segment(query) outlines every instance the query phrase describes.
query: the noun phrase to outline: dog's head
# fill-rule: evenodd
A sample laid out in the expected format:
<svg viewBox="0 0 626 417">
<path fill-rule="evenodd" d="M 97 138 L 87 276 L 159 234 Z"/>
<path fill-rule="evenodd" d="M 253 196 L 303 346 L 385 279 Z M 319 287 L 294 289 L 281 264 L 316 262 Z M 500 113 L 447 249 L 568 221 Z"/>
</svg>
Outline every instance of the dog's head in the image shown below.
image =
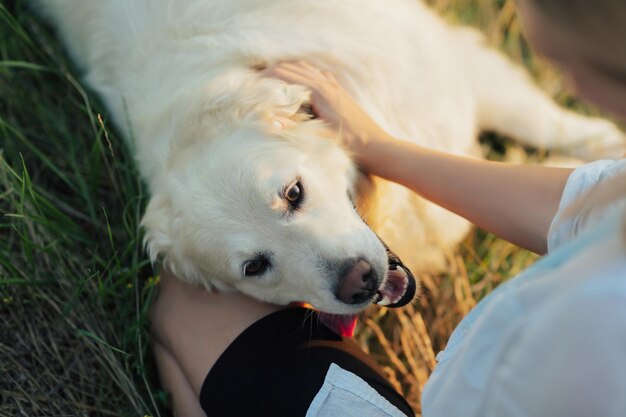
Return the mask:
<svg viewBox="0 0 626 417">
<path fill-rule="evenodd" d="M 324 137 L 322 123 L 296 114 L 308 95 L 300 87 L 289 92 L 281 82 L 280 88 L 298 99 L 286 97 L 288 102 L 265 109 L 259 105 L 247 110 L 239 104 L 224 108 L 192 130 L 197 137 L 173 147 L 163 174 L 152 186 L 153 193 L 143 221 L 148 249 L 153 259 L 161 257 L 166 266 L 178 275 L 190 281 L 221 289 L 235 289 L 261 300 L 279 304 L 306 302 L 325 312 L 337 314 L 355 314 L 373 301 L 385 304 L 406 303 L 412 298 L 415 288 L 412 277 L 406 273 L 399 262 L 390 264 L 385 246 L 361 218 L 354 206 L 356 170 L 346 153 L 331 139 Z M 281 114 L 296 121 L 288 130 L 275 125 L 272 115 Z M 206 131 L 212 131 L 211 138 L 202 138 Z"/>
</svg>

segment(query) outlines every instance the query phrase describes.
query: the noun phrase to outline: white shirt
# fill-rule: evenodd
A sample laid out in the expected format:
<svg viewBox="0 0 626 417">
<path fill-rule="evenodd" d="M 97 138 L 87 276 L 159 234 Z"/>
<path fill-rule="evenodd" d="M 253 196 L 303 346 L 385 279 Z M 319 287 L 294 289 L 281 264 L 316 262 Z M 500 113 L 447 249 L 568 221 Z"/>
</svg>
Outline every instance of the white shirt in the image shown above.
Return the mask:
<svg viewBox="0 0 626 417">
<path fill-rule="evenodd" d="M 478 304 L 454 331 L 445 350 L 437 356 L 438 364 L 423 392 L 422 407 L 423 416 L 506 417 L 622 417 L 626 416 L 626 243 L 624 238 L 626 197 L 606 207 L 565 219 L 564 212 L 571 202 L 591 187 L 619 173 L 626 172 L 626 160 L 616 161 L 601 161 L 578 168 L 568 179 L 558 213 L 550 229 L 549 240 L 550 254 L 539 261 L 524 273 L 502 285 Z"/>
</svg>

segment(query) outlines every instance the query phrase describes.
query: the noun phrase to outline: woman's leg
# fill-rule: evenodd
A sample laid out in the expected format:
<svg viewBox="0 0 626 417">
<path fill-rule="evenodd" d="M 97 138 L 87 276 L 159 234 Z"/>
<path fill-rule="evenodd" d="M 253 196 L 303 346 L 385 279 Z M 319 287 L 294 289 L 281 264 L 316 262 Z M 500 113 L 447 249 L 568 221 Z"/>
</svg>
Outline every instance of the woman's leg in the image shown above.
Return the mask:
<svg viewBox="0 0 626 417">
<path fill-rule="evenodd" d="M 162 386 L 170 395 L 171 405 L 174 416 L 195 417 L 206 417 L 206 415 L 200 406 L 198 399 L 180 367 L 173 356 L 159 343 L 155 342 L 153 345 L 153 350 L 159 371 L 159 374 Z"/>
</svg>

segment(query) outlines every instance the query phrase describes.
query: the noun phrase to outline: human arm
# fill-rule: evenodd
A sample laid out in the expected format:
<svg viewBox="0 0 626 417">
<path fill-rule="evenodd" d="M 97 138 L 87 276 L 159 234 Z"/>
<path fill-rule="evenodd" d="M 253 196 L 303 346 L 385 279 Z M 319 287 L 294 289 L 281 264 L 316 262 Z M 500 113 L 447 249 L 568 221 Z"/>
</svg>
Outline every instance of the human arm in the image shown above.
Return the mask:
<svg viewBox="0 0 626 417">
<path fill-rule="evenodd" d="M 466 218 L 478 226 L 516 244 L 539 253 L 545 253 L 547 232 L 559 205 L 560 198 L 572 169 L 501 163 L 456 156 L 426 148 L 392 137 L 375 123 L 346 92 L 329 72 L 322 71 L 304 62 L 278 64 L 269 73 L 288 82 L 308 86 L 312 92 L 311 98 L 314 111 L 340 133 L 340 141 L 354 156 L 365 171 L 403 185 L 433 202 Z"/>
<path fill-rule="evenodd" d="M 486 161 L 452 155 L 418 146 L 408 142 L 396 141 L 384 145 L 374 141 L 369 148 L 372 155 L 377 155 L 377 169 L 370 172 L 403 185 L 435 203 L 464 217 L 478 226 L 520 246 L 538 253 L 545 253 L 547 249 L 547 235 L 552 219 L 557 211 L 564 186 L 572 170 L 568 169 L 518 165 Z"/>
</svg>

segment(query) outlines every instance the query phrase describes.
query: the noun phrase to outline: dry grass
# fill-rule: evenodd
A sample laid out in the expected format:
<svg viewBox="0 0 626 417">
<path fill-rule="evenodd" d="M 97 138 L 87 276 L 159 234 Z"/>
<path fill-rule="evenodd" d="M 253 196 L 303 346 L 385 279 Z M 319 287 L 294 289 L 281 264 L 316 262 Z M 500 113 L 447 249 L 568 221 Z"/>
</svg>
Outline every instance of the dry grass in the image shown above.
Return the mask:
<svg viewBox="0 0 626 417">
<path fill-rule="evenodd" d="M 34 416 L 159 415 L 165 412 L 165 395 L 159 390 L 147 345 L 146 312 L 152 288 L 151 273 L 142 253 L 137 224 L 145 202 L 135 169 L 123 141 L 96 116 L 104 112 L 99 103 L 81 89 L 58 44 L 47 29 L 27 12 L 23 0 L 0 3 L 0 144 L 4 153 L 0 157 L 0 303 L 0 416 Z M 531 263 L 535 257 L 485 233 L 475 232 L 465 240 L 458 252 L 449 254 L 449 272 L 440 276 L 422 275 L 423 294 L 415 304 L 400 310 L 370 309 L 361 323 L 356 339 L 381 363 L 395 385 L 404 393 L 419 414 L 421 391 L 435 365 L 435 357 L 460 319 L 483 297 L 496 286 Z M 522 37 L 515 16 L 513 0 L 432 0 L 428 1 L 452 21 L 481 26 L 491 42 L 533 72 L 541 86 L 563 104 L 574 105 L 574 101 L 565 91 L 559 73 L 533 56 Z M 487 135 L 484 142 L 493 143 L 493 135 Z"/>
</svg>

